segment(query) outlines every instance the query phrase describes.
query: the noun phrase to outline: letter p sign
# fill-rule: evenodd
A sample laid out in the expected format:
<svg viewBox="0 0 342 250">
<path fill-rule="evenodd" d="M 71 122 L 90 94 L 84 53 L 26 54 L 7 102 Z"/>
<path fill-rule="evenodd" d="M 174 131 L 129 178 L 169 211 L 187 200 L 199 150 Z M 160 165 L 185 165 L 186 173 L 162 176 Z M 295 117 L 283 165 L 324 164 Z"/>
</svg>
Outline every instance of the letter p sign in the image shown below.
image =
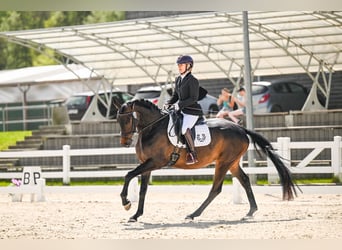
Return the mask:
<svg viewBox="0 0 342 250">
<path fill-rule="evenodd" d="M 39 167 L 24 167 L 22 181 L 23 185 L 37 185 L 37 180 L 41 178 L 41 168 Z"/>
</svg>

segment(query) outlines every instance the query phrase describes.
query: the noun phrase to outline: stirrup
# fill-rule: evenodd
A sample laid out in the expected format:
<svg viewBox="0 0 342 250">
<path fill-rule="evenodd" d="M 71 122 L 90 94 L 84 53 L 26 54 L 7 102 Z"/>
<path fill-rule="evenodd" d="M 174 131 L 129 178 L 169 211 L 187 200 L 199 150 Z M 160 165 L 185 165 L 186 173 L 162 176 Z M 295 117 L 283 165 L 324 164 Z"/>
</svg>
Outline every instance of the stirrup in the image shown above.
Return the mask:
<svg viewBox="0 0 342 250">
<path fill-rule="evenodd" d="M 197 163 L 198 161 L 197 157 L 193 154 L 195 153 L 187 153 L 186 160 L 186 165 L 191 165 Z"/>
</svg>

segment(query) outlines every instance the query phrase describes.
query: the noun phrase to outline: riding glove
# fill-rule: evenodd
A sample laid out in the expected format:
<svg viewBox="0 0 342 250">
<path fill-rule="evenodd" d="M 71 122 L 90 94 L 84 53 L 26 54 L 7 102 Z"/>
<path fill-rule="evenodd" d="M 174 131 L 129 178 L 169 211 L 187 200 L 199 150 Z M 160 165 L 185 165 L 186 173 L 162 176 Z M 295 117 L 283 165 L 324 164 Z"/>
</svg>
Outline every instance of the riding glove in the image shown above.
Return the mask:
<svg viewBox="0 0 342 250">
<path fill-rule="evenodd" d="M 166 102 L 163 106 L 163 109 L 166 110 L 170 109 L 171 105 L 167 103 Z"/>
</svg>

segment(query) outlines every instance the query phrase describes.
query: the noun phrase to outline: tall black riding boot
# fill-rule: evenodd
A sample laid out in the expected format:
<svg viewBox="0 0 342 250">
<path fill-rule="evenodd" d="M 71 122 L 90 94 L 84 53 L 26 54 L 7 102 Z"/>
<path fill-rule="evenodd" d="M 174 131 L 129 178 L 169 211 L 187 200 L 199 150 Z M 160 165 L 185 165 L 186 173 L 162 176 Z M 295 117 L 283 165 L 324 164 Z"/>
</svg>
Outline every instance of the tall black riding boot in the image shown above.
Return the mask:
<svg viewBox="0 0 342 250">
<path fill-rule="evenodd" d="M 190 129 L 187 129 L 186 133 L 184 135 L 185 138 L 187 143 L 186 143 L 188 147 L 188 152 L 186 158 L 186 164 L 189 165 L 194 164 L 198 162 L 197 154 L 195 150 L 194 141 L 192 137 Z"/>
</svg>

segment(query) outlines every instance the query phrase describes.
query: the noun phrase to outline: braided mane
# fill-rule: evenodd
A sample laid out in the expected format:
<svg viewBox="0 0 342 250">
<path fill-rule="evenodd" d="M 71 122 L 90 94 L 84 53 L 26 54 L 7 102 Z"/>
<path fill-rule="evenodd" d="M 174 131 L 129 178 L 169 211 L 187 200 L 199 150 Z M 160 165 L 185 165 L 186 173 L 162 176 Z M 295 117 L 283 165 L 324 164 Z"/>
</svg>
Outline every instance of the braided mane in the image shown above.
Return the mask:
<svg viewBox="0 0 342 250">
<path fill-rule="evenodd" d="M 147 100 L 143 99 L 138 99 L 140 100 L 136 100 L 132 101 L 132 104 L 140 106 L 148 109 L 152 111 L 158 111 L 160 113 L 161 110 L 160 110 L 158 106 L 151 102 Z"/>
</svg>

